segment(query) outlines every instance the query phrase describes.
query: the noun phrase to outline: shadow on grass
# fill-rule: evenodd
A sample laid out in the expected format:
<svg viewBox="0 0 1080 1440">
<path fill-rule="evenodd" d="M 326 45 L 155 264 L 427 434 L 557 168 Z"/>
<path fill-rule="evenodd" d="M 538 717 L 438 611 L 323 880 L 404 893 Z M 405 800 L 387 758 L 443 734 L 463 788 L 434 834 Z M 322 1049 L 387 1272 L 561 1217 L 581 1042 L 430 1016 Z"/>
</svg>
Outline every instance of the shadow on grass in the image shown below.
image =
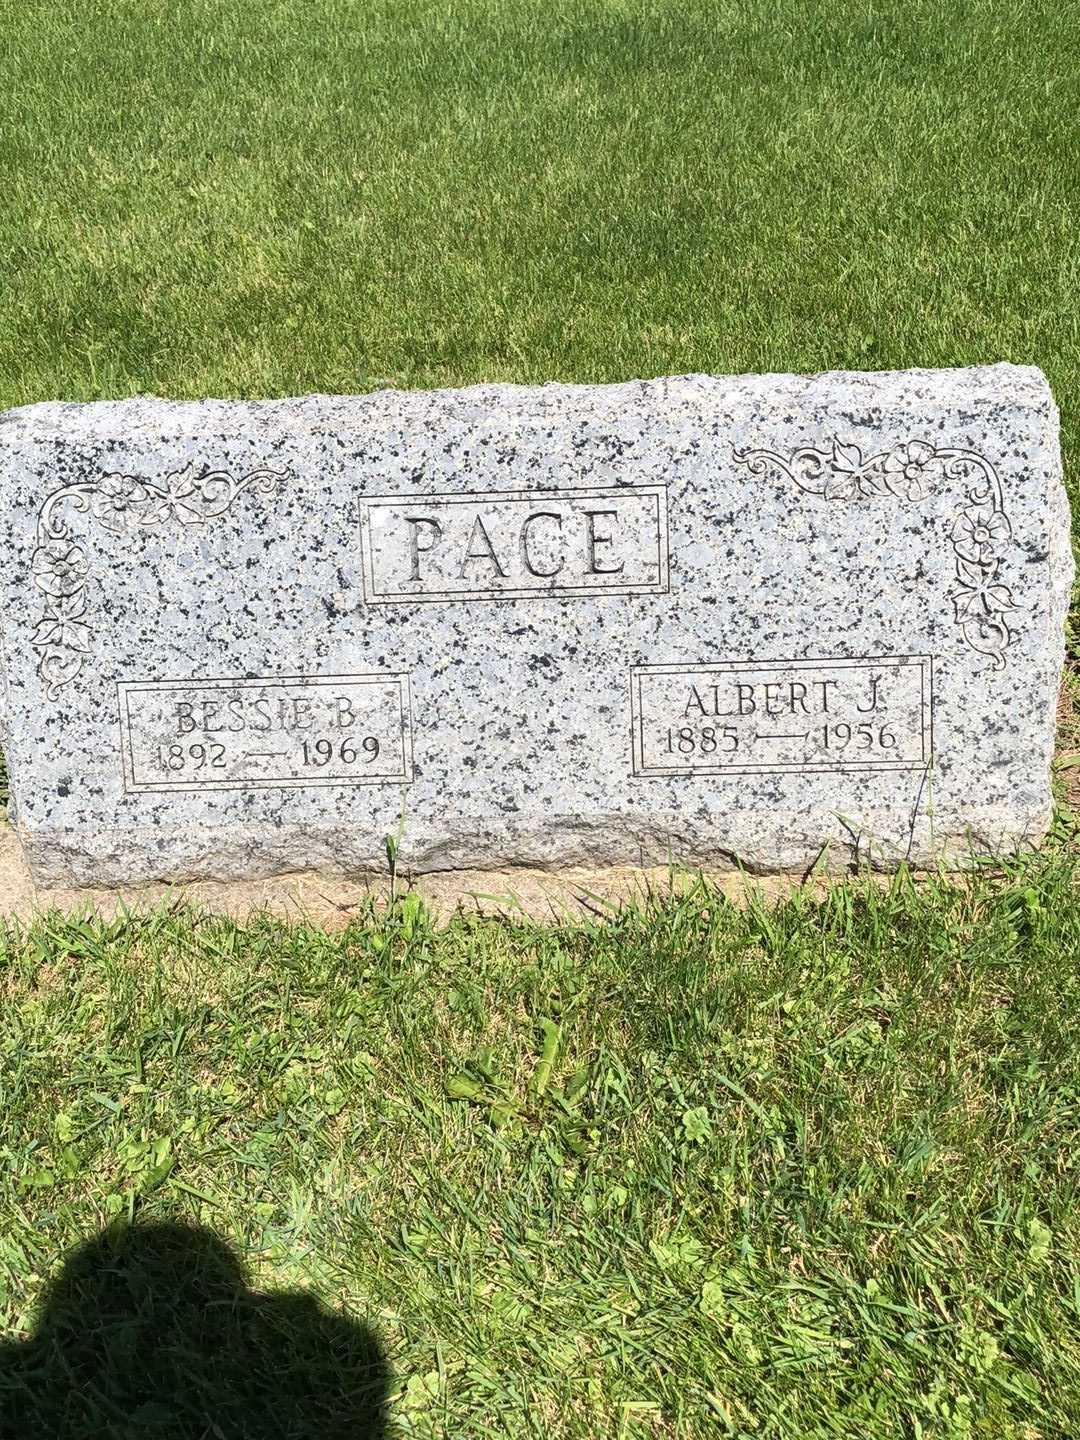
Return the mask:
<svg viewBox="0 0 1080 1440">
<path fill-rule="evenodd" d="M 385 1440 L 388 1370 L 376 1340 L 363 1326 L 325 1311 L 314 1299 L 299 1293 L 260 1294 L 249 1289 L 240 1260 L 210 1231 L 170 1224 L 110 1230 L 71 1251 L 45 1299 L 36 1332 L 24 1343 L 0 1347 L 0 1435 L 6 1440 L 136 1440 L 204 1440 L 310 1440 L 349 1436 L 351 1440 Z"/>
</svg>

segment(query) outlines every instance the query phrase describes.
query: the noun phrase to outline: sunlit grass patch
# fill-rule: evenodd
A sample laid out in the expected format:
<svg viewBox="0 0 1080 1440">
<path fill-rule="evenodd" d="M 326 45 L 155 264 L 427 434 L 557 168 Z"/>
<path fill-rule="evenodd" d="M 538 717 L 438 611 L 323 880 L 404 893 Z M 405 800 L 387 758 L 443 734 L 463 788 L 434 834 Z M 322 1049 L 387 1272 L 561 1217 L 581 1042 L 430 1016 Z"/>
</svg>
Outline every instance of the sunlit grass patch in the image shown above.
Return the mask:
<svg viewBox="0 0 1080 1440">
<path fill-rule="evenodd" d="M 302 1287 L 373 1329 L 393 1367 L 391 1414 L 412 1433 L 546 1435 L 753 1434 L 1067 1434 L 1080 1397 L 1080 1328 L 1076 1284 L 1077 1005 L 1080 908 L 1067 865 L 1042 860 L 1010 881 L 840 886 L 823 899 L 735 907 L 706 887 L 584 924 L 548 927 L 461 919 L 438 931 L 414 895 L 334 936 L 257 919 L 245 926 L 185 911 L 94 923 L 49 918 L 5 941 L 0 1126 L 0 1318 L 11 1335 L 32 1325 L 34 1300 L 66 1250 L 111 1220 L 198 1222 L 237 1246 L 266 1290 Z"/>
</svg>

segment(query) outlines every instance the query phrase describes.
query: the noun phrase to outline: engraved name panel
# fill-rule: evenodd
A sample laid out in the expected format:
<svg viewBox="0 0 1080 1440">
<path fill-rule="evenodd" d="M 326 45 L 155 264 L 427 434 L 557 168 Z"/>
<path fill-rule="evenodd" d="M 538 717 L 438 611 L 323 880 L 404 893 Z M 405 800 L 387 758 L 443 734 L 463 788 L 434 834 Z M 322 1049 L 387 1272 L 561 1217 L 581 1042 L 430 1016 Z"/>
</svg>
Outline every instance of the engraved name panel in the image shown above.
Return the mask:
<svg viewBox="0 0 1080 1440">
<path fill-rule="evenodd" d="M 125 789 L 126 793 L 408 783 L 412 778 L 411 710 L 408 675 L 380 673 L 367 675 L 304 676 L 121 683 L 117 685 Z"/>
<path fill-rule="evenodd" d="M 637 776 L 676 776 L 696 774 L 922 770 L 929 764 L 932 753 L 932 657 L 922 656 L 676 665 L 647 665 L 631 667 L 632 769 Z"/>
<path fill-rule="evenodd" d="M 664 485 L 365 498 L 359 505 L 365 600 L 371 605 L 417 601 L 482 600 L 667 593 L 668 587 L 667 491 Z"/>
</svg>

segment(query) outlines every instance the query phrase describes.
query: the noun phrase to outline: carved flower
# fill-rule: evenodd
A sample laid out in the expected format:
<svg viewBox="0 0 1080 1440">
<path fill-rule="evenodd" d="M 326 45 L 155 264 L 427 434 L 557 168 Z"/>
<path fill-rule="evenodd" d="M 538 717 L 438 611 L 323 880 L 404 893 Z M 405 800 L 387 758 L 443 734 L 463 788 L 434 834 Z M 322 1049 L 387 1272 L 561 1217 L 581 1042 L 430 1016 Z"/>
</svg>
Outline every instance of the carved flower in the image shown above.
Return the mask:
<svg viewBox="0 0 1080 1440">
<path fill-rule="evenodd" d="M 844 444 L 834 438 L 832 455 L 829 462 L 830 472 L 822 492 L 827 499 L 852 499 L 875 492 L 878 488 L 873 477 L 872 462 L 864 461 L 860 448 L 853 444 Z"/>
<path fill-rule="evenodd" d="M 898 494 L 913 501 L 924 499 L 929 492 L 929 482 L 932 470 L 936 468 L 936 452 L 933 446 L 925 441 L 915 440 L 899 446 L 885 458 L 884 468 L 890 487 Z"/>
<path fill-rule="evenodd" d="M 34 646 L 52 646 L 64 649 L 87 650 L 90 644 L 91 634 L 90 627 L 78 619 L 85 613 L 85 598 L 81 592 L 55 598 L 54 603 L 46 608 L 44 618 L 39 622 L 31 642 Z"/>
<path fill-rule="evenodd" d="M 984 564 L 995 559 L 997 542 L 1007 540 L 1011 533 L 1011 527 L 1005 514 L 988 506 L 974 506 L 958 515 L 952 529 L 952 541 L 957 554 L 973 564 Z"/>
<path fill-rule="evenodd" d="M 83 588 L 88 570 L 86 555 L 82 548 L 64 540 L 54 540 L 40 547 L 34 554 L 32 561 L 32 576 L 37 587 L 45 593 L 53 597 L 65 597 L 74 595 Z"/>
<path fill-rule="evenodd" d="M 121 531 L 133 529 L 141 523 L 145 515 L 149 496 L 147 488 L 133 477 L 122 475 L 107 475 L 100 482 L 93 505 L 93 513 L 106 529 Z"/>
</svg>

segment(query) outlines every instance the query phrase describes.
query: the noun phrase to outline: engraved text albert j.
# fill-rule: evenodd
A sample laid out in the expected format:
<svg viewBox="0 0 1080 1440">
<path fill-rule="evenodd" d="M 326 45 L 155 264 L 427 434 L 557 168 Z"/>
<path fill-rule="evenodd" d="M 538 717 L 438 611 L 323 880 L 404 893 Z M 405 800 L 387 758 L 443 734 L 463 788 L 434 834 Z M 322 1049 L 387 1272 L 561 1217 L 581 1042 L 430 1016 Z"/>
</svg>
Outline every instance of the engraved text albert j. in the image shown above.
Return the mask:
<svg viewBox="0 0 1080 1440">
<path fill-rule="evenodd" d="M 830 693 L 840 683 L 835 679 L 816 679 L 805 682 L 792 680 L 751 683 L 741 683 L 728 679 L 725 683 L 702 686 L 691 684 L 683 712 L 683 717 L 703 716 L 712 718 L 761 714 L 769 716 L 828 714 Z M 864 702 L 856 701 L 853 708 L 859 713 L 868 714 L 878 710 L 881 675 L 871 674 L 868 678 L 868 692 Z"/>
</svg>

